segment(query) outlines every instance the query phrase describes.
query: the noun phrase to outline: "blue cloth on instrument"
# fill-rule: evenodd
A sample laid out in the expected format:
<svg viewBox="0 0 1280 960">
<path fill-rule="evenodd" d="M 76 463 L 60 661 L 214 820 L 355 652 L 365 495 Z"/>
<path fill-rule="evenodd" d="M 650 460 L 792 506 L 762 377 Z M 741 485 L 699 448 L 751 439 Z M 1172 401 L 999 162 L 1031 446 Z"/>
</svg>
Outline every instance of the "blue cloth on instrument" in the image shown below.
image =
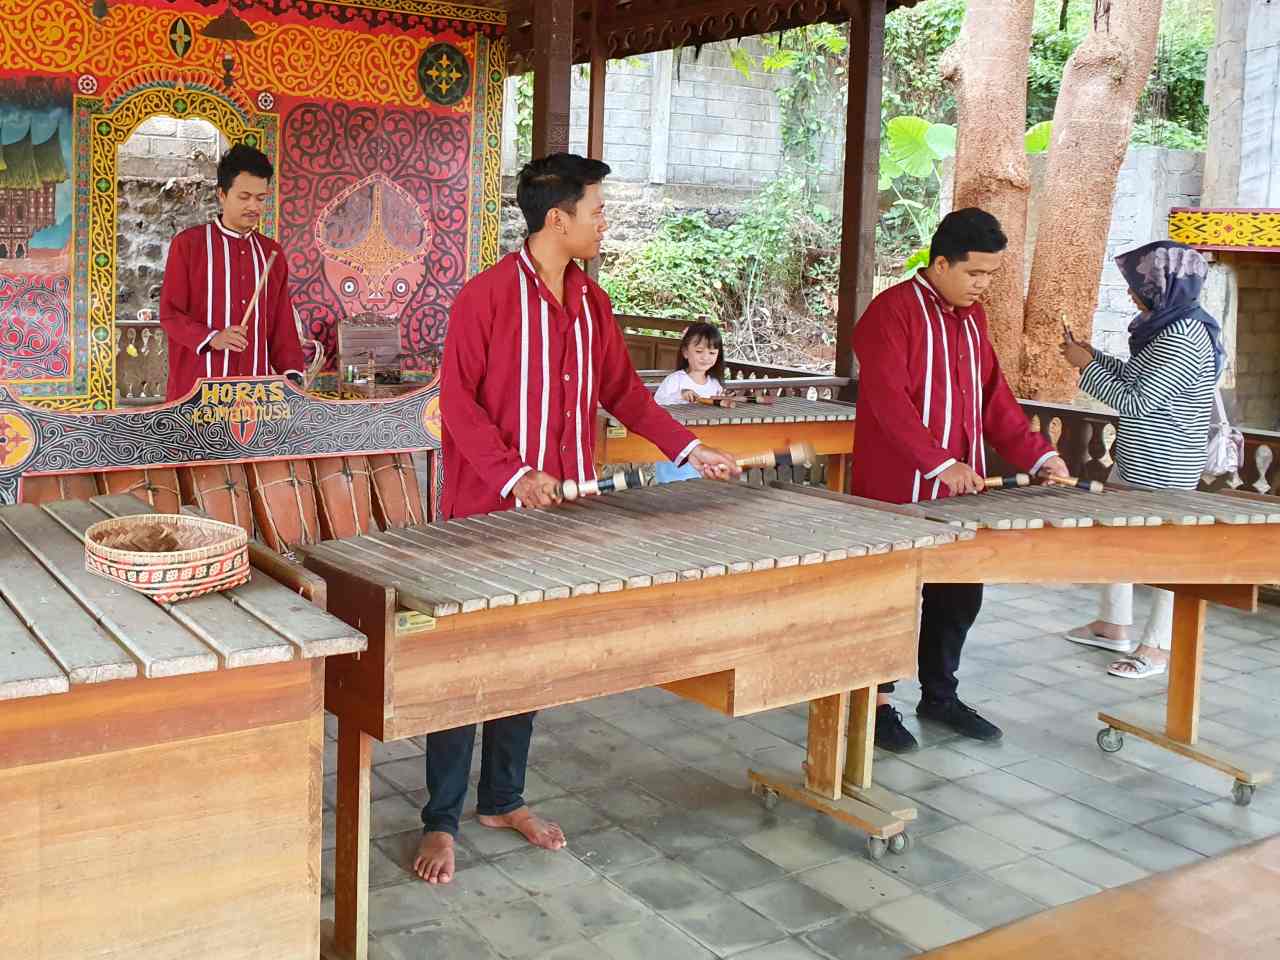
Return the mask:
<svg viewBox="0 0 1280 960">
<path fill-rule="evenodd" d="M 689 465 L 677 466 L 669 461 L 660 461 L 655 464 L 655 480 L 659 484 L 700 478 L 697 469 Z"/>
<path fill-rule="evenodd" d="M 1130 356 L 1134 357 L 1170 325 L 1186 318 L 1196 319 L 1204 325 L 1213 344 L 1216 370 L 1220 375 L 1226 358 L 1219 321 L 1200 306 L 1199 300 L 1208 272 L 1208 264 L 1199 252 L 1188 246 L 1170 241 L 1157 241 L 1116 256 L 1115 261 L 1131 290 L 1150 307 L 1149 311 L 1135 317 L 1129 326 L 1130 340 Z"/>
</svg>

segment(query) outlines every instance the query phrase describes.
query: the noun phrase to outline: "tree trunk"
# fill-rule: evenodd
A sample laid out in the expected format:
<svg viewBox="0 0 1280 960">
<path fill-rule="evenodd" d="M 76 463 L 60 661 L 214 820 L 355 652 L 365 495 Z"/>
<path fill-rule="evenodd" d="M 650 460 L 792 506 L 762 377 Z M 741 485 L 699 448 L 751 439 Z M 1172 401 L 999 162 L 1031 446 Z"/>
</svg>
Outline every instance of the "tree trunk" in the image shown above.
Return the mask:
<svg viewBox="0 0 1280 960">
<path fill-rule="evenodd" d="M 1163 0 L 1109 0 L 1088 36 L 1068 61 L 1055 110 L 1053 136 L 1027 300 L 1020 396 L 1065 402 L 1075 397 L 1076 372 L 1064 363 L 1059 352 L 1064 316 L 1078 339 L 1089 341 L 1108 236 L 1116 181 L 1128 145 L 1138 98 L 1152 70 Z"/>
<path fill-rule="evenodd" d="M 942 74 L 953 90 L 958 106 L 958 134 L 954 185 L 954 209 L 978 206 L 998 217 L 1010 242 L 1003 264 L 984 299 L 993 343 L 1004 368 L 1016 377 L 1021 365 L 1025 280 L 1025 240 L 1030 186 L 1024 140 L 1028 64 L 1035 0 L 969 0 L 960 36 L 942 58 Z"/>
</svg>

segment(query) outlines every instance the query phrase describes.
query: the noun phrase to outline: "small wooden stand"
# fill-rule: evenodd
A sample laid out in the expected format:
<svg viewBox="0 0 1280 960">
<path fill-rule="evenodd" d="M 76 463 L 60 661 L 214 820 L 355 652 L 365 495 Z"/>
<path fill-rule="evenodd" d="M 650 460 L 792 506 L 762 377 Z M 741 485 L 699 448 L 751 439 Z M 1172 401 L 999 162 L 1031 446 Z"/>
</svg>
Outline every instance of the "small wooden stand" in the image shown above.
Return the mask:
<svg viewBox="0 0 1280 960">
<path fill-rule="evenodd" d="M 903 853 L 910 849 L 911 839 L 904 825 L 918 814 L 911 802 L 871 783 L 871 766 L 874 747 L 875 688 L 865 688 L 811 701 L 806 756 L 803 778 L 780 771 L 748 771 L 753 793 L 762 796 L 767 809 L 774 807 L 780 795 L 868 833 L 868 856 L 879 861 L 886 852 Z"/>
</svg>

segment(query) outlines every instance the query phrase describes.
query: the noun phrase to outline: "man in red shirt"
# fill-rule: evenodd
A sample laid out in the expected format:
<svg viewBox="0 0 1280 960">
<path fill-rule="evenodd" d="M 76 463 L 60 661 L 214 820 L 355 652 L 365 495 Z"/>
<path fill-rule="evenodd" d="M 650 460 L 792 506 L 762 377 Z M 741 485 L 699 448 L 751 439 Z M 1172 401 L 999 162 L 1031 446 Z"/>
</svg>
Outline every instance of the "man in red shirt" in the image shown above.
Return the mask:
<svg viewBox="0 0 1280 960">
<path fill-rule="evenodd" d="M 852 483 L 852 493 L 898 504 L 981 492 L 986 470 L 985 441 L 1018 470 L 1033 474 L 1067 476 L 1067 468 L 1047 439 L 1032 430 L 1004 377 L 988 336 L 985 312 L 978 301 L 1001 262 L 1007 240 L 994 216 L 972 207 L 945 216 L 931 242 L 929 266 L 915 277 L 891 288 L 874 299 L 853 330 L 853 346 L 860 367 Z M 980 740 L 999 740 L 1001 731 L 958 699 L 956 674 L 965 638 L 981 608 L 982 584 L 932 585 L 924 586 L 919 647 L 920 717 L 942 724 L 962 735 Z M 876 719 L 876 745 L 892 752 L 906 752 L 919 746 L 888 699 L 894 685 L 882 685 Z"/>
<path fill-rule="evenodd" d="M 169 340 L 169 374 L 165 399 L 172 401 L 187 395 L 199 378 L 284 375 L 301 384 L 305 363 L 293 315 L 285 257 L 278 243 L 256 231 L 269 194 L 274 167 L 263 153 L 244 144 L 235 144 L 222 158 L 217 169 L 220 217 L 180 232 L 172 241 L 166 263 L 158 315 Z M 256 286 L 273 251 L 276 255 L 259 298 L 245 317 Z"/>
<path fill-rule="evenodd" d="M 657 405 L 634 370 L 607 295 L 573 260 L 596 257 L 607 225 L 600 183 L 610 171 L 606 164 L 566 153 L 533 161 L 520 172 L 516 196 L 530 233 L 524 246 L 466 284 L 453 305 L 443 358 L 441 393 L 445 485 L 441 508 L 446 519 L 521 507 L 546 507 L 558 502 L 557 485 L 565 477 L 581 482 L 594 478 L 594 443 L 597 408 L 601 404 L 627 427 L 651 441 L 670 461 L 692 465 L 705 477 L 725 479 L 741 474 L 732 457 L 707 447 Z M 565 845 L 561 828 L 531 814 L 522 796 L 534 714 L 527 713 L 484 723 L 476 820 L 483 826 L 515 829 L 536 846 L 555 850 Z M 426 756 L 427 805 L 423 809 L 424 834 L 413 869 L 429 883 L 448 883 L 454 874 L 454 842 L 467 789 L 475 734 L 475 725 L 428 734 Z"/>
</svg>

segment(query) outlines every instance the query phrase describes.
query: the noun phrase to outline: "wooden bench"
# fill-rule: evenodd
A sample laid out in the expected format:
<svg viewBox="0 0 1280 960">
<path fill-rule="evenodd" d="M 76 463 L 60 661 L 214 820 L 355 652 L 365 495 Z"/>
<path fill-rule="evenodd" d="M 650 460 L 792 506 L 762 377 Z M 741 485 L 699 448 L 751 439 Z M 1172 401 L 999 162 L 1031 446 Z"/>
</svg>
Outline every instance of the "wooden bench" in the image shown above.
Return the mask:
<svg viewBox="0 0 1280 960">
<path fill-rule="evenodd" d="M 1154 876 L 1041 913 L 924 954 L 931 960 L 1023 960 L 1027 958 L 1052 958 L 1056 960 L 1209 960 L 1213 958 L 1274 957 L 1280 952 L 1280 915 L 1274 908 L 1280 900 L 1280 836 L 1212 859 Z"/>
<path fill-rule="evenodd" d="M 188 505 L 213 518 L 243 526 L 250 535 L 252 564 L 324 606 L 324 583 L 290 558 L 295 547 L 433 519 L 440 487 L 439 387 L 435 382 L 397 398 L 344 401 L 323 400 L 304 393 L 282 378 L 234 378 L 203 381 L 184 399 L 158 407 L 65 415 L 26 404 L 0 382 L 0 503 L 38 504 L 129 492 L 160 512 L 176 513 Z"/>
</svg>

